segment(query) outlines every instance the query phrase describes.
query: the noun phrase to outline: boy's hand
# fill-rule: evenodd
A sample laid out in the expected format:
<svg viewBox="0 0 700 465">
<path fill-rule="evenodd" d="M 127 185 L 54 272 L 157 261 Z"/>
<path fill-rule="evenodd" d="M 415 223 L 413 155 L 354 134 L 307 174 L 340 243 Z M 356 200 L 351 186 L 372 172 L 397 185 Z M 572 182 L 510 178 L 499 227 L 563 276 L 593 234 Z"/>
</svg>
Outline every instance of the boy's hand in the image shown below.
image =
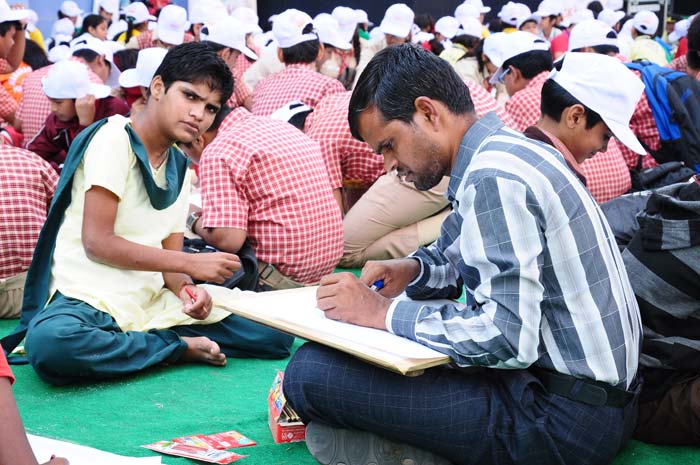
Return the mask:
<svg viewBox="0 0 700 465">
<path fill-rule="evenodd" d="M 76 116 L 77 114 L 79 120 L 79 124 L 84 127 L 88 126 L 94 122 L 94 120 L 96 109 L 95 105 L 96 101 L 95 96 L 91 95 L 87 95 L 76 99 L 75 102 Z"/>
<path fill-rule="evenodd" d="M 46 462 L 40 465 L 69 465 L 69 461 L 67 459 L 59 457 L 55 457 L 57 458 L 53 458 L 47 462 Z"/>
<path fill-rule="evenodd" d="M 188 270 L 187 274 L 193 278 L 202 281 L 211 281 L 221 284 L 227 279 L 233 276 L 234 272 L 240 269 L 241 265 L 239 257 L 233 254 L 222 252 L 216 252 L 214 253 L 209 253 L 187 254 L 187 258 L 189 262 Z"/>
<path fill-rule="evenodd" d="M 206 290 L 193 284 L 186 284 L 180 291 L 179 297 L 184 302 L 184 313 L 197 320 L 203 320 L 207 318 L 212 308 L 212 299 Z"/>
</svg>

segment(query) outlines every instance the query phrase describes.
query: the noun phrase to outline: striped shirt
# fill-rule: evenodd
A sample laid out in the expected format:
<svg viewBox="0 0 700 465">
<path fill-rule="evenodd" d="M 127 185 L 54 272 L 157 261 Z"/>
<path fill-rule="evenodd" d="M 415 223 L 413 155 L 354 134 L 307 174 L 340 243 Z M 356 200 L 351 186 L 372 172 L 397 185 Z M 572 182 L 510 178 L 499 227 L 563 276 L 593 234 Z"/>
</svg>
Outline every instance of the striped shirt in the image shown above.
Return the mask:
<svg viewBox="0 0 700 465">
<path fill-rule="evenodd" d="M 626 388 L 633 382 L 637 369 L 641 340 L 639 310 L 612 232 L 596 202 L 567 166 L 562 155 L 554 149 L 504 127 L 493 112 L 476 122 L 464 136 L 452 172 L 447 194 L 454 210 L 443 224 L 440 237 L 433 245 L 418 250 L 413 256 L 421 265 L 421 273 L 405 290 L 411 299 L 457 298 L 464 286 L 468 307 L 453 303 L 430 305 L 414 300 L 395 300 L 387 313 L 387 327 L 391 332 L 414 340 L 449 355 L 460 366 L 476 365 L 503 369 L 523 369 L 532 365 L 581 378 L 591 379 Z"/>
</svg>

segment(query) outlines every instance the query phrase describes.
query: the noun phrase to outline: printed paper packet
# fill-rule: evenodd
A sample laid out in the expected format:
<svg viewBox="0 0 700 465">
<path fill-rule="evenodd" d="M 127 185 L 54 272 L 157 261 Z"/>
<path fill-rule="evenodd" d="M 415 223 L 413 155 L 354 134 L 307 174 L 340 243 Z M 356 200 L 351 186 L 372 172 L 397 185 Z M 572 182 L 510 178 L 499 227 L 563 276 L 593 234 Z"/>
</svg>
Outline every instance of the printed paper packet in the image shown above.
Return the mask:
<svg viewBox="0 0 700 465">
<path fill-rule="evenodd" d="M 247 456 L 225 451 L 219 450 L 207 447 L 201 447 L 169 441 L 159 441 L 154 443 L 142 446 L 143 447 L 158 452 L 169 455 L 179 456 L 216 464 L 229 464 Z"/>
</svg>

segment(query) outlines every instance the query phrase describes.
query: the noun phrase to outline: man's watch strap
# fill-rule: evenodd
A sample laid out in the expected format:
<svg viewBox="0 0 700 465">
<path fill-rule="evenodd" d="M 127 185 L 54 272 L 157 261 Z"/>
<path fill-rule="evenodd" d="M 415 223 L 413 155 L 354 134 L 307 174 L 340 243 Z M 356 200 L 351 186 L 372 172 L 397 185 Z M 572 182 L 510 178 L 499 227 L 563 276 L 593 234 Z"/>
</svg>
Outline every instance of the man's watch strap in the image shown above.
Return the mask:
<svg viewBox="0 0 700 465">
<path fill-rule="evenodd" d="M 202 211 L 194 211 L 192 212 L 191 212 L 186 221 L 186 227 L 189 231 L 194 232 L 194 227 L 196 222 L 200 219 L 202 215 Z"/>
</svg>

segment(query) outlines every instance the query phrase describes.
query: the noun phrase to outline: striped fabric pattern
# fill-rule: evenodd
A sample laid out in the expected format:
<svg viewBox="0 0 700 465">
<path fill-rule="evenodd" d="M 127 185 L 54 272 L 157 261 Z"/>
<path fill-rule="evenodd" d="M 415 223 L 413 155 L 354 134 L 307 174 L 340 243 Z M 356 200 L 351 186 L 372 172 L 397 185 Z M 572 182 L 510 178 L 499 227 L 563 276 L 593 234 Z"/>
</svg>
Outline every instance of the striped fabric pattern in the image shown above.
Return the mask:
<svg viewBox="0 0 700 465">
<path fill-rule="evenodd" d="M 452 298 L 458 296 L 463 286 L 467 295 L 467 308 L 452 304 L 432 306 L 416 301 L 394 301 L 386 318 L 391 332 L 416 340 L 448 355 L 460 366 L 476 365 L 497 368 L 522 369 L 533 365 L 626 388 L 630 386 L 636 374 L 641 343 L 641 325 L 638 307 L 612 232 L 596 202 L 567 166 L 562 155 L 551 148 L 504 127 L 493 113 L 475 122 L 464 137 L 452 171 L 448 195 L 454 210 L 444 222 L 440 238 L 430 247 L 421 249 L 412 256 L 421 263 L 421 274 L 407 287 L 407 295 L 413 299 Z"/>
</svg>

